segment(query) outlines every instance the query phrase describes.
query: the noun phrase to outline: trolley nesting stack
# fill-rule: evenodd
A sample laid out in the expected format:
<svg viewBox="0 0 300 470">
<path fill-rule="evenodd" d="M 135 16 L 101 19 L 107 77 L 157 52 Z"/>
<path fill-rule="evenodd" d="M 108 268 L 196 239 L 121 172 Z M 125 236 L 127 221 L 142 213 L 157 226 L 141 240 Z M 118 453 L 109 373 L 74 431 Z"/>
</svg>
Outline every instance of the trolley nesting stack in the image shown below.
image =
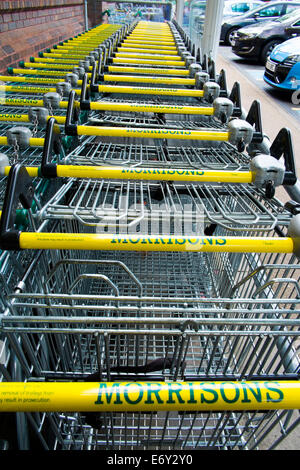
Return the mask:
<svg viewBox="0 0 300 470">
<path fill-rule="evenodd" d="M 99 47 L 97 59 L 80 77 L 80 88 L 70 87 L 62 121 L 51 112 L 45 122 L 40 158 L 29 165 L 28 160 L 2 161 L 1 170 L 6 182 L 0 230 L 1 249 L 16 264 L 21 254 L 27 256 L 27 266 L 7 283 L 4 271 L 1 322 L 2 349 L 0 403 L 2 412 L 18 412 L 16 439 L 20 448 L 69 449 L 263 449 L 268 437 L 273 448 L 299 424 L 299 358 L 297 352 L 299 332 L 299 200 L 283 203 L 275 196 L 276 188 L 284 186 L 289 194 L 296 194 L 296 178 L 291 134 L 282 128 L 272 143 L 264 136 L 258 101 L 246 112 L 242 107 L 238 83 L 228 93 L 224 70 L 217 77 L 213 63 L 197 53 L 192 56 L 175 25 L 141 22 L 118 30 Z M 43 61 L 23 64 L 27 72 L 40 63 L 34 74 L 66 59 L 60 55 L 79 52 L 78 43 L 75 48 L 58 48 L 43 54 Z M 39 200 L 36 180 L 53 188 Z M 17 219 L 21 209 L 26 216 L 27 224 L 20 226 Z M 279 426 L 283 435 L 272 441 L 273 431 Z M 89 46 L 97 46 L 89 39 Z"/>
</svg>

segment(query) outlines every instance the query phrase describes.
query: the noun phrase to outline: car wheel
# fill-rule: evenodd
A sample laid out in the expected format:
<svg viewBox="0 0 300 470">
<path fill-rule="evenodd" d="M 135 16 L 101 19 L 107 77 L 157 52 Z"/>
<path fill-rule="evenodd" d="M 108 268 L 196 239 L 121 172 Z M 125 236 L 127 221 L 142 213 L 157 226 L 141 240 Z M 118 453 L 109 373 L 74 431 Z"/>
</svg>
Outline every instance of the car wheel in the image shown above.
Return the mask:
<svg viewBox="0 0 300 470">
<path fill-rule="evenodd" d="M 282 42 L 283 41 L 277 40 L 271 40 L 273 41 L 269 41 L 263 48 L 261 52 L 261 56 L 260 58 L 263 65 L 265 64 L 268 58 L 272 51 L 276 46 Z"/>
<path fill-rule="evenodd" d="M 225 40 L 225 44 L 228 45 L 232 46 L 232 43 L 233 37 L 235 33 L 238 29 L 239 28 L 233 28 L 231 29 L 227 32 Z"/>
</svg>

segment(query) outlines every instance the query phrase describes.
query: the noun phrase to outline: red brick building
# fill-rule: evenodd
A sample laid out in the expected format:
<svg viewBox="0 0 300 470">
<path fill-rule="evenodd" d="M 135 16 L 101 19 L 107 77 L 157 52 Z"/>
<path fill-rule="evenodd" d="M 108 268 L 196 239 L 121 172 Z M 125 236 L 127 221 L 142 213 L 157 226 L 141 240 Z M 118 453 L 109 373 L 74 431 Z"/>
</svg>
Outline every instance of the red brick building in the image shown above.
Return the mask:
<svg viewBox="0 0 300 470">
<path fill-rule="evenodd" d="M 84 11 L 84 0 L 9 0 L 0 2 L 0 73 L 5 72 L 8 66 L 17 65 L 19 60 L 28 60 L 30 56 L 36 56 L 38 52 L 59 42 L 74 36 L 85 30 Z M 88 8 L 89 28 L 101 23 L 101 1 L 95 0 L 88 0 Z"/>
</svg>

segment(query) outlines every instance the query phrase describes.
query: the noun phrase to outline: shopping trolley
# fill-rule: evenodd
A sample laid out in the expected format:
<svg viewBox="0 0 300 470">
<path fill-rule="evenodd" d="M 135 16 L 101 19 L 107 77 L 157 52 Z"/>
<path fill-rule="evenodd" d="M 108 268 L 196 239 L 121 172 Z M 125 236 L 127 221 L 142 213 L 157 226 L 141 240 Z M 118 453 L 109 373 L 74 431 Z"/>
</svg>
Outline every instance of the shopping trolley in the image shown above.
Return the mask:
<svg viewBox="0 0 300 470">
<path fill-rule="evenodd" d="M 222 161 L 249 174 L 255 168 L 255 178 L 237 182 L 208 181 L 208 174 L 199 174 L 199 158 L 208 167 L 221 170 L 221 154 L 209 145 L 195 155 L 191 147 L 168 151 L 160 145 L 112 144 L 93 146 L 91 152 L 101 160 L 113 146 L 114 152 L 109 161 L 129 162 L 128 166 L 104 168 L 81 167 L 55 164 L 51 149 L 60 128 L 50 118 L 47 127 L 52 137 L 44 148 L 42 163 L 34 176 L 59 179 L 67 177 L 55 195 L 36 213 L 32 213 L 33 182 L 22 164 L 4 167 L 9 174 L 0 229 L 0 245 L 6 251 L 35 252 L 25 272 L 15 279 L 16 289 L 8 288 L 0 328 L 6 355 L 1 364 L 6 383 L 0 384 L 0 411 L 23 412 L 17 423 L 15 436 L 7 437 L 9 448 L 16 440 L 21 448 L 68 449 L 259 449 L 277 426 L 283 434 L 270 445 L 275 447 L 299 425 L 299 363 L 298 350 L 299 327 L 298 308 L 299 204 L 293 201 L 283 206 L 267 189 L 271 170 L 272 188 L 281 183 L 293 194 L 297 181 L 294 170 L 290 135 L 286 128 L 280 131 L 265 159 L 277 162 L 284 156 L 285 165 L 255 167 L 257 154 L 251 161 L 237 146 L 254 145 L 254 122 L 248 122 L 242 135 L 223 131 L 223 139 L 231 138 Z M 35 226 L 23 229 L 15 226 L 15 211 L 22 203 Z M 91 133 L 90 126 L 78 126 L 71 105 L 65 129 L 71 134 Z M 97 133 L 110 139 L 113 133 L 99 126 Z M 162 156 L 157 167 L 151 168 L 152 155 Z M 170 175 L 170 155 L 177 163 Z M 184 213 L 187 219 L 187 227 L 180 218 Z M 80 148 L 87 154 L 88 145 Z M 211 129 L 209 137 L 216 137 Z"/>
<path fill-rule="evenodd" d="M 3 169 L 6 164 L 11 165 L 20 161 L 23 165 L 27 165 L 28 172 L 37 165 L 41 164 L 44 149 L 44 145 L 48 140 L 48 134 L 43 131 L 36 129 L 36 132 L 28 126 L 24 127 L 8 127 L 3 137 L 0 137 L 0 158 Z M 15 273 L 20 272 L 24 273 L 24 269 L 28 262 L 28 256 L 23 254 L 19 255 L 8 253 L 5 250 L 0 252 L 1 265 L 0 263 L 1 281 L 1 305 L 3 301 L 4 292 L 10 284 L 15 278 Z M 33 213 L 41 208 L 45 203 L 57 190 L 59 182 L 57 181 L 42 180 L 33 174 L 33 183 L 35 195 L 31 206 Z M 30 214 L 26 210 L 18 209 L 16 222 L 18 227 L 24 227 L 28 226 Z M 0 179 L 0 216 L 4 199 L 7 177 L 4 172 L 1 172 Z M 63 140 L 60 135 L 60 146 L 53 142 L 52 146 L 55 151 L 56 159 L 60 161 L 65 156 L 65 149 L 63 144 Z"/>
<path fill-rule="evenodd" d="M 58 176 L 73 177 L 81 176 L 85 178 L 133 180 L 176 182 L 193 182 L 254 183 L 255 187 L 265 188 L 267 197 L 272 197 L 276 186 L 281 184 L 293 186 L 296 182 L 295 168 L 291 137 L 289 131 L 284 129 L 280 132 L 271 147 L 271 155 L 258 154 L 252 159 L 237 150 L 234 152 L 238 158 L 234 162 L 234 154 L 229 155 L 227 163 L 225 154 L 216 152 L 211 152 L 207 150 L 190 148 L 185 152 L 184 148 L 178 148 L 174 159 L 173 152 L 161 154 L 162 147 L 149 147 L 143 157 L 141 151 L 147 148 L 131 145 L 107 144 L 107 150 L 103 144 L 83 143 L 75 155 L 68 155 L 63 161 L 67 163 L 72 163 L 76 165 L 60 165 L 55 159 L 54 141 L 57 147 L 61 147 L 61 131 L 54 118 L 48 120 L 45 139 L 28 139 L 42 141 L 44 145 L 43 157 L 40 168 L 32 166 L 28 168 L 32 176 L 42 175 L 46 177 Z M 114 128 L 100 128 L 89 126 L 80 126 L 72 123 L 73 110 L 71 105 L 67 115 L 67 134 L 76 135 L 78 128 L 83 135 L 95 132 L 101 134 L 114 137 Z M 253 132 L 249 133 L 250 137 L 245 134 L 243 126 L 241 132 L 235 134 L 236 143 L 240 143 L 240 138 L 248 138 L 248 144 L 252 138 Z M 9 166 L 3 161 L 2 166 L 2 174 L 8 174 Z M 104 158 L 108 148 L 110 152 L 110 160 Z M 120 166 L 114 166 L 116 154 Z M 129 149 L 129 159 L 126 158 L 125 149 Z M 199 131 L 200 137 L 209 133 Z M 182 131 L 178 131 L 178 138 L 182 138 Z M 284 156 L 285 164 L 280 161 L 281 156 Z M 123 155 L 124 161 L 120 158 L 120 149 Z M 161 162 L 156 165 L 157 157 Z M 110 165 L 102 166 L 109 161 Z M 249 124 L 248 131 L 253 128 Z M 210 159 L 206 161 L 206 157 L 210 155 Z M 202 159 L 202 167 L 198 166 Z M 120 127 L 116 132 L 122 132 Z M 136 161 L 138 151 L 140 155 Z"/>
<path fill-rule="evenodd" d="M 98 57 L 97 49 L 99 45 L 114 33 L 118 33 L 117 38 L 121 37 L 120 25 L 103 25 L 89 31 L 54 46 L 54 50 L 57 54 L 52 59 L 51 56 L 45 57 L 41 52 L 38 58 L 31 57 L 30 62 L 22 61 L 18 64 L 21 68 L 10 68 L 9 71 L 15 74 L 21 73 L 37 75 L 60 75 L 54 70 L 71 71 L 75 68 L 77 72 L 83 69 L 90 67 Z M 72 57 L 73 52 L 76 52 L 76 56 Z"/>
<path fill-rule="evenodd" d="M 112 120 L 109 115 L 101 119 L 91 117 L 86 125 L 78 125 L 76 121 L 76 102 L 72 90 L 69 97 L 69 104 L 67 112 L 64 131 L 66 135 L 75 136 L 83 136 L 87 138 L 84 142 L 88 145 L 90 154 L 99 147 L 99 139 L 106 144 L 110 142 L 114 143 L 116 136 L 120 145 L 132 144 L 136 147 L 145 145 L 149 147 L 161 147 L 166 155 L 179 145 L 185 148 L 188 153 L 201 154 L 201 148 L 219 148 L 215 153 L 221 153 L 223 148 L 224 155 L 231 154 L 234 147 L 240 152 L 246 151 L 252 157 L 257 150 L 268 155 L 270 143 L 263 132 L 261 119 L 259 102 L 254 102 L 245 119 L 233 119 L 218 125 L 215 119 L 210 123 L 203 122 L 201 127 L 197 126 L 197 121 L 182 121 L 179 116 L 179 121 L 171 120 L 166 123 L 159 118 L 144 117 L 138 115 L 130 117 L 114 116 Z M 78 148 L 82 155 L 87 154 L 83 146 Z M 226 105 L 224 110 L 220 109 L 222 115 L 226 113 Z M 75 149 L 72 157 L 78 154 Z M 185 149 L 182 153 L 184 156 Z M 209 161 L 213 160 L 212 156 Z"/>
<path fill-rule="evenodd" d="M 201 69 L 201 65 L 192 63 L 190 67 L 192 75 L 196 77 L 194 81 L 199 89 L 192 90 L 179 87 L 174 89 L 141 87 L 97 85 L 97 81 L 102 80 L 104 70 L 110 71 L 110 67 L 106 64 L 119 60 L 126 64 L 133 60 L 137 61 L 137 72 L 141 63 L 146 65 L 150 61 L 144 53 L 137 59 L 130 58 L 130 53 L 114 53 L 110 44 L 109 47 L 103 47 L 103 53 L 99 58 L 97 70 L 93 67 L 89 89 L 90 93 L 102 93 L 101 99 L 92 103 L 87 98 L 87 86 L 88 76 L 84 77 L 82 81 L 81 98 L 81 109 L 93 111 L 92 121 L 99 125 L 105 124 L 114 125 L 132 125 L 137 126 L 148 125 L 152 126 L 171 125 L 174 119 L 173 126 L 184 128 L 195 128 L 203 126 L 220 127 L 232 116 L 239 117 L 243 115 L 240 95 L 239 84 L 235 83 L 229 96 L 226 87 L 226 78 L 224 70 L 216 81 L 214 64 L 209 64 L 206 56 L 202 64 L 202 69 L 210 72 L 195 73 Z M 128 70 L 122 66 L 119 70 L 118 79 L 126 80 L 123 74 Z M 185 65 L 189 63 L 190 55 L 186 57 L 184 62 L 180 61 L 180 56 L 176 55 L 177 61 Z M 146 67 L 144 71 L 147 76 L 152 70 Z M 183 115 L 184 119 L 178 122 L 178 114 Z M 154 68 L 151 73 L 159 73 L 159 68 Z M 204 98 L 204 102 L 201 107 L 198 100 Z M 179 103 L 182 98 L 187 102 L 183 105 Z M 100 112 L 100 119 L 95 115 L 95 111 Z M 221 84 L 226 89 L 221 91 Z M 125 57 L 118 59 L 119 54 Z M 191 73 L 184 69 L 184 73 Z M 133 54 L 135 58 L 139 54 Z M 143 99 L 141 103 L 141 94 Z M 146 77 L 147 80 L 152 78 Z"/>
<path fill-rule="evenodd" d="M 66 82 L 58 84 L 59 88 L 57 87 L 48 92 L 46 88 L 35 89 L 42 95 L 32 97 L 26 94 L 27 87 L 13 87 L 16 93 L 13 96 L 9 94 L 0 99 L 0 132 L 3 137 L 13 124 L 22 128 L 27 128 L 31 129 L 33 138 L 42 136 L 45 131 L 47 122 L 51 117 L 55 118 L 57 123 L 63 128 L 65 124 L 67 107 L 68 105 L 67 95 L 63 96 L 67 89 L 65 86 L 70 84 Z M 79 121 L 83 124 L 87 121 L 87 112 L 79 110 L 79 106 L 75 112 Z M 68 147 L 71 148 L 72 139 L 69 138 L 64 140 L 68 143 Z M 63 86 L 64 91 L 60 90 Z"/>
<path fill-rule="evenodd" d="M 19 87 L 21 82 L 27 86 L 27 90 L 22 89 L 26 94 L 40 92 L 43 86 L 50 87 L 64 81 L 71 83 L 72 87 L 81 86 L 81 81 L 78 75 L 83 75 L 90 65 L 95 63 L 99 56 L 98 48 L 100 44 L 115 32 L 118 38 L 122 37 L 125 32 L 120 26 L 101 26 L 69 40 L 54 46 L 54 57 L 51 59 L 51 53 L 45 53 L 48 57 L 45 58 L 43 52 L 39 52 L 39 58 L 30 57 L 30 63 L 20 62 L 20 68 L 8 67 L 8 76 L 2 75 L 0 78 L 3 82 L 13 83 L 5 86 L 8 93 L 17 92 L 22 92 Z M 51 70 L 53 67 L 53 60 L 58 66 L 58 71 Z M 48 61 L 50 66 L 43 71 L 43 61 L 46 65 Z M 37 70 L 32 69 L 33 65 L 37 61 Z M 29 84 L 40 85 L 37 87 L 28 87 Z M 47 90 L 50 92 L 58 90 Z M 76 51 L 76 55 L 74 57 L 74 51 Z M 61 46 L 65 48 L 60 50 Z M 61 93 L 61 86 L 59 91 Z"/>
<path fill-rule="evenodd" d="M 1 319 L 1 332 L 8 341 L 9 349 L 19 364 L 19 378 L 1 388 L 2 396 L 10 397 L 1 403 L 3 411 L 26 411 L 27 426 L 38 436 L 41 447 L 60 449 L 258 449 L 278 424 L 283 432 L 276 445 L 299 424 L 297 394 L 299 367 L 297 348 L 299 321 L 298 314 L 298 257 L 299 215 L 291 216 L 289 221 L 261 238 L 261 227 L 245 236 L 238 248 L 224 247 L 224 241 L 229 242 L 228 230 L 219 225 L 215 237 L 202 238 L 201 248 L 195 248 L 196 236 L 184 235 L 190 238 L 188 247 L 182 236 L 168 234 L 163 236 L 159 230 L 153 235 L 114 235 L 116 250 L 103 245 L 92 246 L 82 241 L 76 219 L 70 222 L 63 218 L 49 224 L 47 234 L 43 223 L 37 236 L 45 242 L 34 247 L 38 252 L 24 283 L 20 280 L 18 290 L 9 294 L 9 306 Z M 11 241 L 26 250 L 22 233 L 8 230 Z M 22 176 L 22 184 L 12 185 L 22 192 L 31 183 Z M 92 404 L 81 403 L 81 392 L 92 399 Z M 66 230 L 71 226 L 77 238 L 75 242 Z M 21 423 L 17 433 L 26 433 L 25 423 Z M 6 239 L 1 218 L 1 243 Z M 60 238 L 55 238 L 56 225 L 60 225 Z M 56 400 L 56 390 L 66 391 Z M 21 392 L 17 381 L 26 383 Z M 283 403 L 286 397 L 291 399 L 290 404 Z"/>
<path fill-rule="evenodd" d="M 56 124 L 53 118 L 48 123 L 41 165 L 25 167 L 31 176 L 61 181 L 58 191 L 46 200 L 37 216 L 38 220 L 75 220 L 83 230 L 86 226 L 96 230 L 110 222 L 118 231 L 128 229 L 141 230 L 140 225 L 148 226 L 150 215 L 151 223 L 157 223 L 166 214 L 175 226 L 182 227 L 183 215 L 186 223 L 196 224 L 196 220 L 203 225 L 204 233 L 212 235 L 218 225 L 230 231 L 245 232 L 256 231 L 259 226 L 262 231 L 281 231 L 278 227 L 289 222 L 290 210 L 285 208 L 281 202 L 274 197 L 275 188 L 282 184 L 289 192 L 297 183 L 290 132 L 283 128 L 271 146 L 271 155 L 258 155 L 250 161 L 246 159 L 236 162 L 243 168 L 233 169 L 229 160 L 228 169 L 224 170 L 225 159 L 218 161 L 216 153 L 212 155 L 211 169 L 205 159 L 209 152 L 202 154 L 204 170 L 192 164 L 190 158 L 182 161 L 179 153 L 174 156 L 178 158 L 161 160 L 159 166 L 152 158 L 159 155 L 159 148 L 147 158 L 116 165 L 111 154 L 114 148 L 110 144 L 104 149 L 100 147 L 99 152 L 102 157 L 104 152 L 108 152 L 110 156 L 105 167 L 97 159 L 76 161 L 71 165 L 61 158 L 60 128 Z M 4 175 L 10 174 L 12 168 L 3 162 L 1 170 Z M 120 151 L 120 144 L 114 150 L 118 159 Z M 7 199 L 13 201 L 14 197 L 12 193 Z M 285 164 L 280 163 L 283 157 Z M 121 150 L 126 152 L 126 146 Z"/>
<path fill-rule="evenodd" d="M 233 117 L 242 117 L 244 112 L 242 108 L 239 87 L 238 83 L 235 84 L 228 98 L 222 97 L 217 97 L 211 104 L 205 103 L 200 103 L 197 98 L 190 97 L 188 102 L 184 104 L 180 102 L 180 96 L 166 95 L 167 99 L 161 100 L 158 89 L 155 95 L 147 95 L 147 89 L 144 89 L 145 94 L 141 96 L 132 93 L 126 94 L 126 90 L 132 92 L 136 90 L 123 87 L 122 93 L 115 93 L 111 96 L 109 93 L 102 95 L 99 99 L 92 90 L 97 90 L 101 89 L 99 85 L 93 85 L 93 78 L 92 78 L 88 89 L 87 84 L 87 76 L 85 75 L 82 81 L 82 86 L 80 92 L 80 109 L 89 113 L 89 123 L 95 122 L 98 125 L 110 124 L 111 125 L 139 125 L 162 126 L 182 128 L 217 127 L 222 128 L 227 121 Z M 207 97 L 209 94 L 210 87 L 205 86 Z"/>
<path fill-rule="evenodd" d="M 115 82 L 128 82 L 128 86 L 95 85 L 94 89 L 102 92 L 117 93 L 129 93 L 146 94 L 145 85 L 153 85 L 147 88 L 150 95 L 161 95 L 166 96 L 170 95 L 183 96 L 204 96 L 201 89 L 192 91 L 187 88 L 194 86 L 201 88 L 205 82 L 210 81 L 210 99 L 218 93 L 222 96 L 227 96 L 225 71 L 223 69 L 217 79 L 214 61 L 204 55 L 203 61 L 199 50 L 195 58 L 188 52 L 181 39 L 173 39 L 173 45 L 169 46 L 161 45 L 158 51 L 156 42 L 152 38 L 153 44 L 149 43 L 143 37 L 142 44 L 145 49 L 141 49 L 141 40 L 138 40 L 137 44 L 125 42 L 130 40 L 130 36 L 121 43 L 117 44 L 114 49 L 113 44 L 104 45 L 103 52 L 98 63 L 97 80 Z M 167 68 L 161 69 L 155 63 L 151 69 L 151 60 L 158 62 L 175 62 L 181 66 L 188 66 L 185 68 L 172 70 Z M 132 87 L 133 82 L 144 84 L 144 86 Z M 134 64 L 136 67 L 126 68 L 125 65 Z M 123 63 L 123 67 L 109 64 Z M 186 86 L 185 90 L 178 89 L 178 86 Z M 165 88 L 167 84 L 172 85 L 171 89 Z M 143 63 L 147 67 L 141 68 Z M 138 76 L 141 72 L 143 75 Z"/>
</svg>

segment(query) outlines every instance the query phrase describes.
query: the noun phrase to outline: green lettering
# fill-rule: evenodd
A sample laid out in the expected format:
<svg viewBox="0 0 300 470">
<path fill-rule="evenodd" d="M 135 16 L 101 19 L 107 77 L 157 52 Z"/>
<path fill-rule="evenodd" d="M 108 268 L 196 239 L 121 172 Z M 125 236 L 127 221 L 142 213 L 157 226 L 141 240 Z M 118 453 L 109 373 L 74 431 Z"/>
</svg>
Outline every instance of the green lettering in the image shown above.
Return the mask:
<svg viewBox="0 0 300 470">
<path fill-rule="evenodd" d="M 244 399 L 241 401 L 244 403 L 251 403 L 251 401 L 248 397 L 248 391 L 251 391 L 256 401 L 260 403 L 262 401 L 262 397 L 260 387 L 259 389 L 259 384 L 256 384 L 256 390 L 255 390 L 252 388 L 251 388 L 250 384 L 244 383 L 242 383 L 242 387 L 244 394 Z"/>
<path fill-rule="evenodd" d="M 155 244 L 165 244 L 165 241 L 162 239 L 157 239 L 159 238 L 155 239 L 154 245 Z"/>
<path fill-rule="evenodd" d="M 106 383 L 99 383 L 99 388 L 98 397 L 96 401 L 95 400 L 95 404 L 106 404 L 102 400 L 103 393 L 105 396 L 106 403 L 110 404 L 112 400 L 113 395 L 115 392 L 116 398 L 116 399 L 113 404 L 121 404 L 123 403 L 120 398 L 119 385 L 119 383 L 115 383 L 108 387 Z"/>
<path fill-rule="evenodd" d="M 190 398 L 187 402 L 187 403 L 192 404 L 197 404 L 197 400 L 195 400 L 194 395 L 194 390 L 193 383 L 188 383 L 189 386 Z"/>
<path fill-rule="evenodd" d="M 169 397 L 166 403 L 172 404 L 181 403 L 185 403 L 181 396 L 180 398 L 180 393 L 182 390 L 182 388 L 180 384 L 173 383 L 168 385 L 168 389 Z M 175 394 L 177 398 L 177 401 L 172 399 L 173 394 Z M 173 387 L 178 387 L 177 389 L 173 389 Z"/>
<path fill-rule="evenodd" d="M 221 238 L 220 239 L 216 239 L 216 245 L 225 245 L 227 243 L 226 240 L 227 239 Z"/>
<path fill-rule="evenodd" d="M 220 385 L 220 392 L 223 399 L 226 403 L 234 403 L 238 400 L 240 395 L 240 391 L 239 389 L 234 382 L 225 382 Z M 235 394 L 234 398 L 230 399 L 227 397 L 225 393 L 226 387 L 227 384 L 232 384 L 235 389 Z"/>
<path fill-rule="evenodd" d="M 175 241 L 175 246 L 176 244 L 180 245 L 184 245 L 186 243 L 186 239 L 183 238 L 182 240 L 181 238 L 181 242 L 179 238 L 176 238 Z"/>
<path fill-rule="evenodd" d="M 147 243 L 151 244 L 154 243 L 150 240 L 152 239 L 148 239 L 148 240 L 144 238 L 141 240 L 141 244 L 147 244 Z"/>
<path fill-rule="evenodd" d="M 112 238 L 111 243 L 127 243 L 129 242 L 125 239 L 119 238 L 115 238 L 117 239 L 113 239 Z"/>
<path fill-rule="evenodd" d="M 128 403 L 134 405 L 138 403 L 142 400 L 143 394 L 143 389 L 140 383 L 130 383 L 128 384 L 127 384 L 125 389 L 124 390 L 124 397 L 127 402 Z M 130 385 L 132 385 L 135 387 L 139 387 L 139 393 L 138 397 L 134 400 L 133 400 L 129 397 L 128 390 Z"/>
<path fill-rule="evenodd" d="M 279 388 L 279 384 L 275 382 L 265 382 L 264 384 L 266 388 L 270 391 L 275 392 L 277 395 L 278 393 L 278 398 L 272 398 L 269 393 L 266 394 L 267 400 L 267 402 L 271 402 L 276 403 L 280 402 L 284 399 L 284 395 L 282 391 L 282 390 L 275 388 L 278 386 Z"/>
<path fill-rule="evenodd" d="M 139 237 L 135 240 L 131 238 L 129 238 L 129 242 L 133 244 L 135 244 L 139 243 L 140 239 Z"/>
<path fill-rule="evenodd" d="M 201 403 L 215 403 L 218 399 L 218 394 L 216 390 L 212 389 L 209 388 L 209 385 L 211 385 L 204 382 L 200 384 L 202 388 L 203 391 L 211 394 L 212 396 L 212 398 L 210 399 L 205 397 L 203 393 L 201 393 Z"/>
<path fill-rule="evenodd" d="M 189 238 L 188 240 L 187 238 L 188 243 L 196 245 L 197 243 L 198 245 L 198 239 L 195 239 L 193 242 L 193 240 Z"/>
<path fill-rule="evenodd" d="M 147 388 L 147 398 L 145 402 L 145 404 L 154 404 L 155 402 L 155 401 L 151 399 L 151 395 L 154 394 L 155 396 L 156 402 L 161 404 L 163 403 L 163 401 L 160 397 L 159 395 L 160 389 L 160 384 L 151 382 L 152 383 L 147 383 L 148 387 Z M 153 390 L 151 388 L 153 385 L 158 387 L 158 388 Z"/>
</svg>

